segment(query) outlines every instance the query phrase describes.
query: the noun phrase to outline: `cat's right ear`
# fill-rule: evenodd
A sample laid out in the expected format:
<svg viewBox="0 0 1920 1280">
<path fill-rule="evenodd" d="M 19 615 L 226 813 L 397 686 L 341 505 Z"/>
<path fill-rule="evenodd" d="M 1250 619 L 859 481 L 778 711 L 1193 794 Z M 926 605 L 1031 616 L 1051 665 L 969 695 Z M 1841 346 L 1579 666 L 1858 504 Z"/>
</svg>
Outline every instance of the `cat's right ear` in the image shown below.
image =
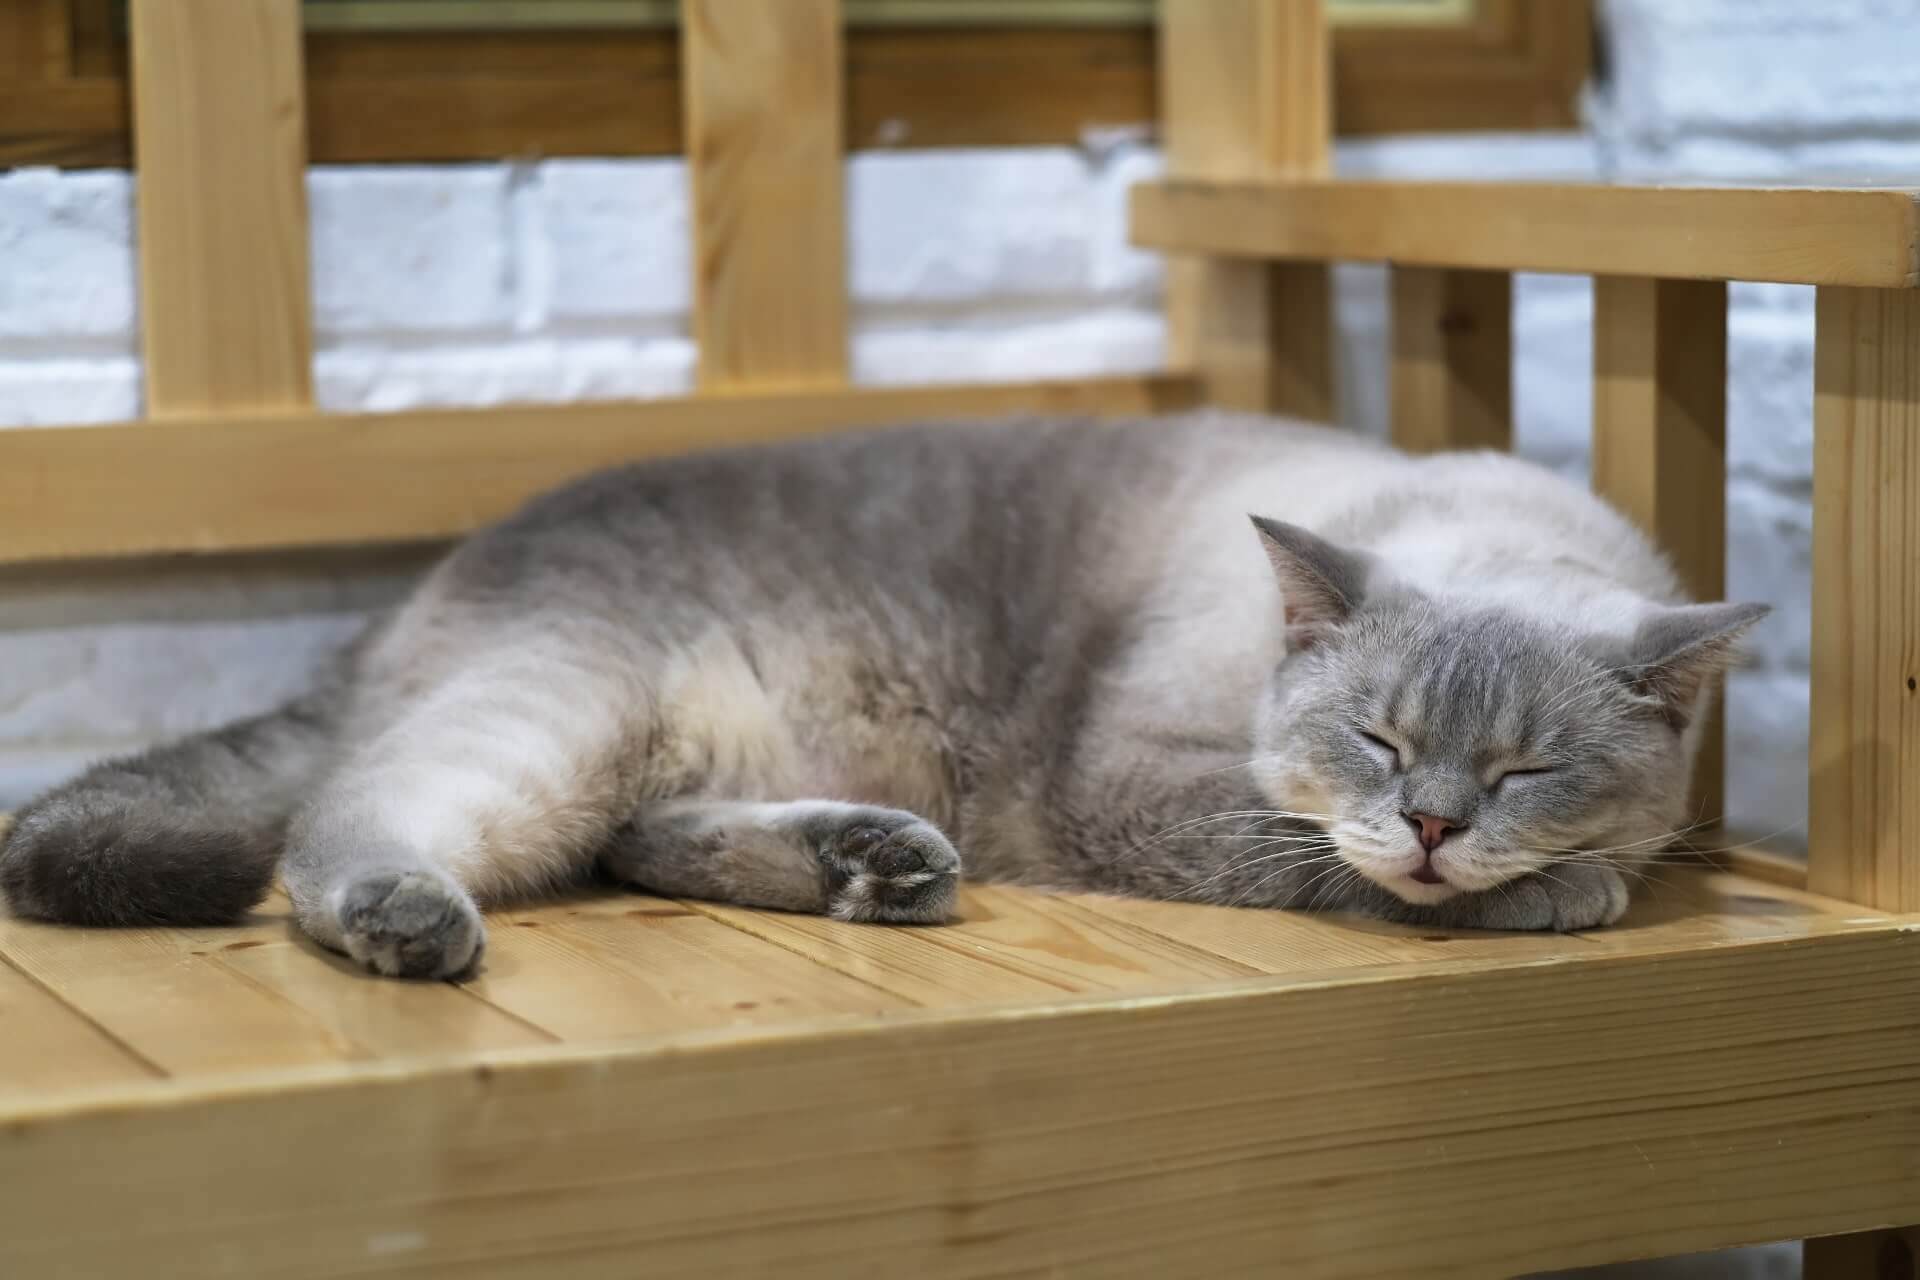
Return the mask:
<svg viewBox="0 0 1920 1280">
<path fill-rule="evenodd" d="M 1362 603 L 1369 564 L 1361 554 L 1341 548 L 1296 525 L 1253 515 L 1252 520 L 1278 580 L 1282 595 L 1288 646 L 1290 650 L 1306 649 L 1346 621 Z"/>
</svg>

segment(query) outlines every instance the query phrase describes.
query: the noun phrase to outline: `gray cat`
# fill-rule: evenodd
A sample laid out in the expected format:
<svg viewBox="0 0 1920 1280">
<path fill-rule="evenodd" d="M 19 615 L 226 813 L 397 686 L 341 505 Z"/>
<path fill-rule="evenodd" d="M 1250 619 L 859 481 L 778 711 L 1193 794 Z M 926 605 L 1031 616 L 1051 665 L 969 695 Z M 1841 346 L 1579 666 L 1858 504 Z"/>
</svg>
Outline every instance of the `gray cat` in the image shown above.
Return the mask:
<svg viewBox="0 0 1920 1280">
<path fill-rule="evenodd" d="M 463 543 L 308 696 L 279 711 L 94 768 L 25 808 L 0 854 L 0 889 L 20 914 L 93 925 L 218 923 L 244 915 L 281 872 L 305 931 L 382 974 L 445 978 L 473 970 L 484 946 L 480 907 L 581 882 L 597 872 L 649 891 L 883 923 L 948 919 L 961 867 L 988 880 L 1230 904 L 1354 910 L 1434 925 L 1575 930 L 1613 922 L 1627 906 L 1626 874 L 1685 827 L 1689 771 L 1711 685 L 1761 606 L 1684 605 L 1672 570 L 1628 522 L 1573 484 L 1491 453 L 1415 459 L 1331 430 L 1211 413 L 1118 424 L 1056 421 L 926 426 L 650 462 L 578 481 Z"/>
</svg>

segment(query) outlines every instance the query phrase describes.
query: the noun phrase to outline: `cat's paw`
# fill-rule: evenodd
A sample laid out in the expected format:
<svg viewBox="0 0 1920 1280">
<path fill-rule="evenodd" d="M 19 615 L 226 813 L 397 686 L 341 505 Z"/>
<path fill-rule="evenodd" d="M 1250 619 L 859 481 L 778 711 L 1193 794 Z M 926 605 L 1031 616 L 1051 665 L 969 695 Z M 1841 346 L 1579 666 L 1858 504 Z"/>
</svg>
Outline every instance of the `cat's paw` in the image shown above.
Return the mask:
<svg viewBox="0 0 1920 1280">
<path fill-rule="evenodd" d="M 1614 868 L 1592 864 L 1562 863 L 1495 889 L 1481 896 L 1478 927 L 1496 929 L 1570 932 L 1616 923 L 1626 912 L 1630 895 L 1624 878 Z"/>
<path fill-rule="evenodd" d="M 907 812 L 881 809 L 859 809 L 820 842 L 818 847 L 828 895 L 827 914 L 843 921 L 890 923 L 940 923 L 953 917 L 961 860 L 952 843 L 933 825 Z"/>
<path fill-rule="evenodd" d="M 347 954 L 374 972 L 387 976 L 428 979 L 448 979 L 468 975 L 477 967 L 485 942 L 484 925 L 471 899 L 458 887 L 440 876 L 420 871 L 387 871 L 368 875 L 348 885 L 338 898 L 337 921 Z"/>
</svg>

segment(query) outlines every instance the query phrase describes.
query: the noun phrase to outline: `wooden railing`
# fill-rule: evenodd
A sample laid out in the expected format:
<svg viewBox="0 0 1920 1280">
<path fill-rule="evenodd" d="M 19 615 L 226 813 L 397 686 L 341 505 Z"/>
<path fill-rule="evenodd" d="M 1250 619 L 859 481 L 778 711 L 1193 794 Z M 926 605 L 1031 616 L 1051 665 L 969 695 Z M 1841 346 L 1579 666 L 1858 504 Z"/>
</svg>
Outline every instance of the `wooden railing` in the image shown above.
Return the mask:
<svg viewBox="0 0 1920 1280">
<path fill-rule="evenodd" d="M 842 182 L 842 60 L 839 0 L 686 0 L 682 25 L 683 116 L 694 211 L 693 327 L 699 348 L 697 396 L 643 402 L 350 415 L 315 408 L 298 0 L 168 0 L 130 6 L 146 420 L 121 425 L 0 430 L 0 563 L 178 551 L 210 551 L 443 538 L 467 531 L 570 476 L 634 457 L 937 415 L 1144 412 L 1191 403 L 1196 383 L 1178 375 L 1017 384 L 871 388 L 849 387 Z"/>
<path fill-rule="evenodd" d="M 1717 600 L 1725 593 L 1726 282 L 1787 282 L 1817 286 L 1813 649 L 1809 884 L 1818 891 L 1885 909 L 1920 910 L 1920 289 L 1920 191 L 1328 181 L 1323 141 L 1276 124 L 1324 120 L 1326 43 L 1313 0 L 1165 0 L 1169 177 L 1133 193 L 1134 240 L 1192 260 L 1175 313 L 1186 353 L 1210 397 L 1272 409 L 1322 413 L 1331 391 L 1327 263 L 1338 260 L 1387 261 L 1392 274 L 1392 436 L 1410 450 L 1511 445 L 1511 272 L 1587 273 L 1595 278 L 1593 485 L 1659 540 L 1696 597 Z M 1723 749 L 1718 723 L 1700 763 L 1700 811 L 1720 814 Z"/>
</svg>

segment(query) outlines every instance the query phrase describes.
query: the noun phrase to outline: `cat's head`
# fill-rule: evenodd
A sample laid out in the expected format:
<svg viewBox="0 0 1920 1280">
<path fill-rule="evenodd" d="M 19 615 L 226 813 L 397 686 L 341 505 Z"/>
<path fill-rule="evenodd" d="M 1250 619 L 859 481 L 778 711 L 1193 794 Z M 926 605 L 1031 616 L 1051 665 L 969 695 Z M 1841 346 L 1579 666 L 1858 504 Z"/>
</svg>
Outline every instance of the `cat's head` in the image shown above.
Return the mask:
<svg viewBox="0 0 1920 1280">
<path fill-rule="evenodd" d="M 1461 892 L 1487 889 L 1560 860 L 1652 854 L 1689 821 L 1687 798 L 1695 725 L 1711 682 L 1729 663 L 1738 637 L 1768 611 L 1758 604 L 1651 607 L 1612 636 L 1551 627 L 1496 607 L 1448 602 L 1401 581 L 1364 554 L 1337 547 L 1297 526 L 1256 519 L 1259 535 L 1280 582 L 1289 647 L 1258 712 L 1256 774 L 1276 808 L 1315 817 L 1350 866 L 1409 903 L 1436 903 Z"/>
</svg>

